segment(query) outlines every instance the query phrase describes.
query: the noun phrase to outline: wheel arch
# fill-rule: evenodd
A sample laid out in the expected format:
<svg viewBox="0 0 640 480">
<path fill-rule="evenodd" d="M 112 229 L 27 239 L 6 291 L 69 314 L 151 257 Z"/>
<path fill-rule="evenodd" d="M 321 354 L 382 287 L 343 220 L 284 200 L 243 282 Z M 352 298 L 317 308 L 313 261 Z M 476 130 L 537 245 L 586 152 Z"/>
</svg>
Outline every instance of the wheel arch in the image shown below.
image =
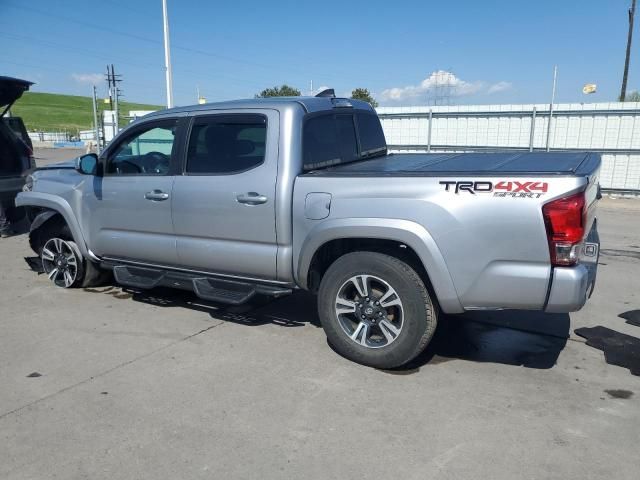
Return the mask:
<svg viewBox="0 0 640 480">
<path fill-rule="evenodd" d="M 398 219 L 359 218 L 355 219 L 336 219 L 323 222 L 310 231 L 299 252 L 295 279 L 300 287 L 311 290 L 316 288 L 326 269 L 338 258 L 344 254 L 356 251 L 374 251 L 391 255 L 412 265 L 423 278 L 434 294 L 442 310 L 447 313 L 459 313 L 464 311 L 459 299 L 444 259 L 434 240 L 424 227 L 412 221 Z"/>
<path fill-rule="evenodd" d="M 78 222 L 68 202 L 63 198 L 50 194 L 39 192 L 23 192 L 18 194 L 15 200 L 16 206 L 35 207 L 42 210 L 34 219 L 31 225 L 30 232 L 30 238 L 48 226 L 52 226 L 52 222 L 63 221 L 68 227 L 75 243 L 78 247 L 83 257 L 87 258 L 91 257 Z"/>
</svg>

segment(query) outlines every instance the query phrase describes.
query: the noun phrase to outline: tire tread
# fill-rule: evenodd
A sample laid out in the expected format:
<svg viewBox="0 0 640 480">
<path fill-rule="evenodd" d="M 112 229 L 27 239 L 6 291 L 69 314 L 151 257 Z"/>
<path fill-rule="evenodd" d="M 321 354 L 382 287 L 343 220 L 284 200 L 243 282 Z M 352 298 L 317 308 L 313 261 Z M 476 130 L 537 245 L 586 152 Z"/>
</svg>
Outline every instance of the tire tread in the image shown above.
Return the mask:
<svg viewBox="0 0 640 480">
<path fill-rule="evenodd" d="M 323 277 L 318 294 L 318 308 L 321 321 L 330 341 L 334 331 L 339 335 L 344 335 L 334 318 L 333 307 L 333 295 L 329 293 L 333 286 L 331 282 L 336 275 L 343 276 L 353 269 L 357 270 L 370 265 L 375 265 L 375 268 L 389 268 L 396 274 L 408 280 L 409 284 L 415 288 L 424 308 L 426 319 L 426 326 L 411 351 L 402 354 L 389 352 L 384 357 L 375 352 L 364 353 L 356 344 L 350 341 L 340 341 L 340 345 L 331 343 L 343 356 L 360 363 L 378 368 L 393 368 L 398 367 L 412 360 L 424 350 L 434 335 L 437 325 L 437 309 L 433 302 L 426 286 L 419 274 L 409 265 L 401 260 L 388 254 L 365 251 L 348 253 L 338 258 L 329 268 Z"/>
</svg>

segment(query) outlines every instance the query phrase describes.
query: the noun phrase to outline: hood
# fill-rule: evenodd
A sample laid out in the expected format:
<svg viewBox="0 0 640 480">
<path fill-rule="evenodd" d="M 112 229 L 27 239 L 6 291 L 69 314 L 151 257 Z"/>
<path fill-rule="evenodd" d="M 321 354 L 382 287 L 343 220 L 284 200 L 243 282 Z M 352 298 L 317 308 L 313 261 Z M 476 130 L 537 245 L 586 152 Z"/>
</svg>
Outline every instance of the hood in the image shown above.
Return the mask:
<svg viewBox="0 0 640 480">
<path fill-rule="evenodd" d="M 28 81 L 9 77 L 0 76 L 0 108 L 2 111 L 0 117 L 5 114 L 13 103 L 22 96 L 23 92 L 28 90 L 33 83 Z"/>
</svg>

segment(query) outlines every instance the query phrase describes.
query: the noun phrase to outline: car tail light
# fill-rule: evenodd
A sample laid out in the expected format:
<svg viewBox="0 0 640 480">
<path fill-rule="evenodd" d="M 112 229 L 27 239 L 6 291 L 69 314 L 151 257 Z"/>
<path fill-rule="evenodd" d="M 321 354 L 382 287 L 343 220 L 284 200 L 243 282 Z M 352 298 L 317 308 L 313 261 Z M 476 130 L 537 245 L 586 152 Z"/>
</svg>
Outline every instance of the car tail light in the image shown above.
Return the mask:
<svg viewBox="0 0 640 480">
<path fill-rule="evenodd" d="M 557 266 L 573 265 L 577 263 L 585 233 L 586 215 L 586 209 L 585 192 L 577 194 L 555 200 L 543 205 L 542 209 L 548 240 L 552 265 Z"/>
</svg>

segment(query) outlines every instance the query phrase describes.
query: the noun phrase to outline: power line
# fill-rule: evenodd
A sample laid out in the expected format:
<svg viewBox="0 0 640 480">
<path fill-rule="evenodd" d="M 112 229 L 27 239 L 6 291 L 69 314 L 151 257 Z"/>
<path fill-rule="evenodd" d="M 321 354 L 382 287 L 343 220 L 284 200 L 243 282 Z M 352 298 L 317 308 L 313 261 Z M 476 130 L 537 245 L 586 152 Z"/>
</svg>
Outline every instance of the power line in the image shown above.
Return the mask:
<svg viewBox="0 0 640 480">
<path fill-rule="evenodd" d="M 109 60 L 114 58 L 112 55 L 87 49 L 69 46 L 61 43 L 40 39 L 30 36 L 25 36 L 13 33 L 0 32 L 0 36 L 23 42 L 29 42 L 60 49 L 66 50 L 75 53 L 87 54 Z M 131 62 L 124 60 L 119 60 L 119 63 L 123 63 L 135 67 L 146 66 L 147 68 L 160 69 L 162 66 L 144 62 Z"/>
<path fill-rule="evenodd" d="M 69 75 L 68 71 L 53 67 L 40 64 L 32 64 L 10 60 L 2 59 L 2 62 L 27 68 L 31 68 L 55 72 Z M 178 87 L 173 89 L 183 95 L 191 97 L 193 93 L 190 89 Z M 127 85 L 148 89 L 150 85 L 127 80 Z M 231 90 L 216 88 L 216 92 L 231 93 Z M 84 109 L 84 107 L 76 107 L 64 105 L 51 105 L 67 108 L 75 108 Z M 145 105 L 141 102 L 127 102 L 130 103 Z M 156 101 L 155 105 L 159 105 L 163 102 Z"/>
<path fill-rule="evenodd" d="M 90 28 L 107 32 L 123 36 L 158 45 L 162 44 L 161 40 L 151 38 L 107 27 L 82 20 L 78 20 L 67 16 L 45 11 L 22 5 L 18 5 L 11 3 L 7 3 L 7 6 L 14 8 L 32 12 L 49 17 L 53 17 Z M 264 64 L 248 60 L 230 56 L 222 55 L 199 49 L 174 44 L 173 47 L 175 49 L 236 63 L 272 70 L 283 71 L 280 67 L 269 64 Z M 300 74 L 306 74 L 310 73 L 308 69 L 302 69 L 288 67 L 290 71 L 296 71 Z M 323 72 L 322 75 L 313 75 L 320 77 L 325 76 L 339 78 L 339 75 Z"/>
</svg>

